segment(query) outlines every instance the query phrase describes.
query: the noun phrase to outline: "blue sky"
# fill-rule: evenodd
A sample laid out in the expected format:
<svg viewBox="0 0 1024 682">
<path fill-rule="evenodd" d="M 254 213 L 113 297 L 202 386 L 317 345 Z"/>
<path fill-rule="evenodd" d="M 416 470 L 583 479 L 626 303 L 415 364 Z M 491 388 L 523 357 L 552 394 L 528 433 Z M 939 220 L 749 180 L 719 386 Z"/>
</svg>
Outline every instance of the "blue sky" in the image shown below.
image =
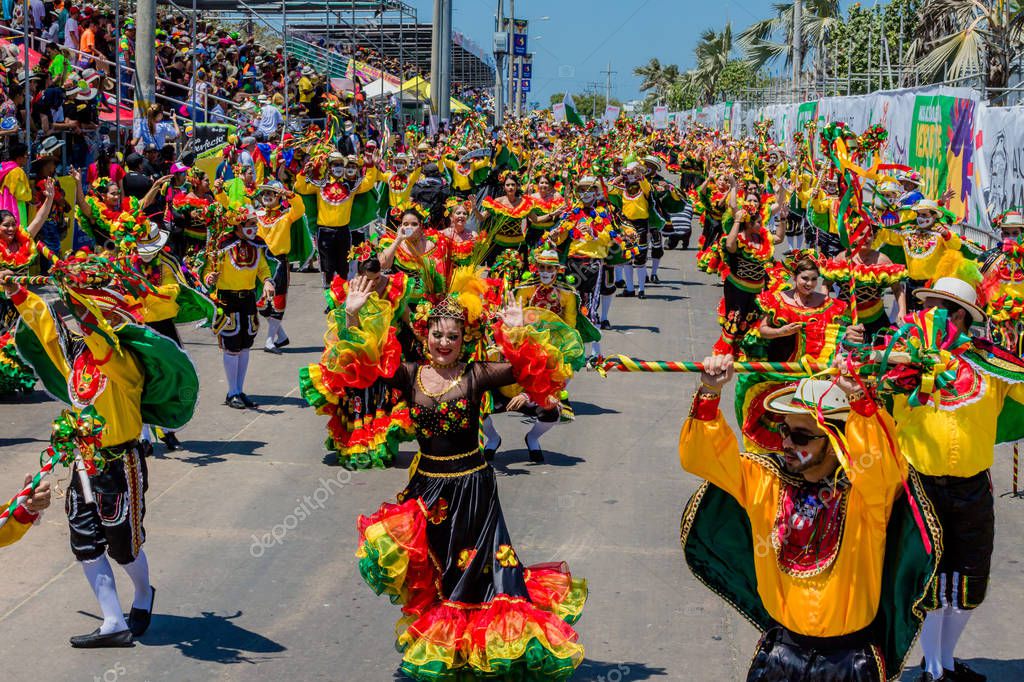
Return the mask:
<svg viewBox="0 0 1024 682">
<path fill-rule="evenodd" d="M 534 53 L 533 99 L 545 106 L 551 94 L 564 91 L 584 91 L 591 82 L 599 83 L 603 94 L 606 76 L 602 73 L 611 61 L 613 96 L 625 101 L 639 97 L 639 79 L 632 75 L 633 68 L 655 56 L 664 63 L 676 63 L 683 69 L 692 67 L 694 46 L 703 30 L 709 28 L 719 29 L 731 20 L 734 32 L 772 14 L 773 0 L 523 0 L 516 0 L 516 16 L 530 20 L 528 49 Z M 453 24 L 455 28 L 489 50 L 497 0 L 454 0 Z M 421 22 L 430 22 L 434 0 L 406 0 L 416 7 Z M 559 66 L 563 72 L 574 71 L 574 77 L 559 77 Z M 504 0 L 506 15 L 509 10 L 509 0 Z"/>
</svg>

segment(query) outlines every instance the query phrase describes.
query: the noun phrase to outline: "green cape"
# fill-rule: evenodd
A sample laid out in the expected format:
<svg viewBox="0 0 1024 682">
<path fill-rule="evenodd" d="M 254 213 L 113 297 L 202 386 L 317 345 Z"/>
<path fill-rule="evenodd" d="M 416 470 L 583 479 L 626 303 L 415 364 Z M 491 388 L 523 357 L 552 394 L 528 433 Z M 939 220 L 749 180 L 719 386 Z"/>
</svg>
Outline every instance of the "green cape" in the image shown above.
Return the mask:
<svg viewBox="0 0 1024 682">
<path fill-rule="evenodd" d="M 187 424 L 192 417 L 198 400 L 199 382 L 196 370 L 189 356 L 171 340 L 147 327 L 131 324 L 119 328 L 116 333 L 123 350 L 134 353 L 144 373 L 144 383 L 140 408 L 143 423 L 177 430 Z M 19 323 L 15 338 L 18 350 L 39 376 L 48 392 L 59 401 L 71 405 L 66 378 L 50 359 L 37 336 L 27 324 Z"/>
<path fill-rule="evenodd" d="M 926 553 L 906 495 L 900 495 L 894 504 L 887 528 L 885 554 L 878 612 L 871 627 L 882 650 L 890 681 L 899 679 L 907 657 L 916 639 L 925 614 L 922 605 L 937 569 L 942 547 L 938 523 L 927 497 L 922 490 L 916 473 L 911 470 L 907 482 L 926 522 L 934 553 Z M 754 540 L 746 512 L 732 496 L 706 481 L 690 499 L 681 519 L 681 540 L 687 564 L 698 579 L 732 606 L 762 632 L 775 625 L 759 597 L 754 564 Z"/>
</svg>

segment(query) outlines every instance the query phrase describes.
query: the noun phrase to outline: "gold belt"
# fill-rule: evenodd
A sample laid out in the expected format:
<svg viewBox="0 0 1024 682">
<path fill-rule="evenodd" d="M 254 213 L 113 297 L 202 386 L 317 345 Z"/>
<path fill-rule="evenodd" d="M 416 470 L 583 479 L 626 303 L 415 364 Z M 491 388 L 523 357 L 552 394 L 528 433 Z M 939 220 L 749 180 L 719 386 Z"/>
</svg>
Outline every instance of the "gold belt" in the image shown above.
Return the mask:
<svg viewBox="0 0 1024 682">
<path fill-rule="evenodd" d="M 447 473 L 433 473 L 424 471 L 417 469 L 416 473 L 427 477 L 438 478 L 455 478 L 465 476 L 477 472 L 486 468 L 489 464 L 485 463 L 471 469 L 463 471 Z"/>
<path fill-rule="evenodd" d="M 437 461 L 451 461 L 461 459 L 478 453 L 480 448 L 475 448 L 475 449 L 459 454 L 448 456 L 435 456 L 420 452 L 418 455 L 426 459 Z"/>
</svg>

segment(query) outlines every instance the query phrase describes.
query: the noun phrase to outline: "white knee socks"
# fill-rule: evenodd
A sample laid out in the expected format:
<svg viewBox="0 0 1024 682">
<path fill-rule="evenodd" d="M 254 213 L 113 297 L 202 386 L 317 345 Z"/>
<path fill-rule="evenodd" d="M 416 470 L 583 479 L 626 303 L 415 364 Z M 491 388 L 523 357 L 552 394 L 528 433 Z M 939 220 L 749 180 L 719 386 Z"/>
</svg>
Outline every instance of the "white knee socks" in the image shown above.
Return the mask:
<svg viewBox="0 0 1024 682">
<path fill-rule="evenodd" d="M 244 393 L 244 385 L 249 359 L 250 349 L 243 349 L 238 356 L 238 364 L 236 370 L 236 379 L 237 393 Z"/>
<path fill-rule="evenodd" d="M 925 670 L 930 673 L 936 680 L 943 675 L 942 651 L 943 629 L 947 608 L 928 612 L 921 630 L 920 639 L 925 661 Z"/>
<path fill-rule="evenodd" d="M 152 592 L 149 579 L 149 572 L 148 561 L 144 550 L 140 550 L 134 562 L 122 566 L 132 580 L 134 588 L 134 596 L 132 607 L 149 611 L 152 605 Z"/>
<path fill-rule="evenodd" d="M 283 331 L 282 321 L 272 317 L 266 318 L 268 326 L 268 331 L 265 346 L 267 348 L 273 348 L 276 343 L 284 340 L 285 335 Z"/>
<path fill-rule="evenodd" d="M 80 562 L 86 577 L 99 603 L 103 618 L 103 622 L 100 627 L 100 634 L 108 634 L 128 629 L 122 612 L 117 593 L 115 579 L 109 562 L 105 554 L 94 559 Z"/>
<path fill-rule="evenodd" d="M 227 395 L 230 397 L 238 394 L 240 390 L 237 383 L 237 379 L 239 359 L 239 354 L 225 351 L 223 355 L 223 363 L 228 386 Z"/>
<path fill-rule="evenodd" d="M 633 292 L 635 287 L 634 280 L 634 267 L 631 263 L 627 263 L 622 266 L 625 280 L 625 290 L 628 292 Z"/>
<path fill-rule="evenodd" d="M 635 269 L 638 273 L 637 280 L 637 287 L 640 292 L 644 292 L 647 279 L 647 267 L 646 262 L 644 265 L 636 266 Z"/>
<path fill-rule="evenodd" d="M 651 258 L 651 277 L 656 277 L 657 275 L 660 264 L 660 258 Z"/>
<path fill-rule="evenodd" d="M 526 436 L 526 442 L 529 449 L 540 449 L 540 443 L 539 443 L 541 436 L 555 426 L 556 422 L 543 422 L 538 420 L 533 426 Z"/>
<path fill-rule="evenodd" d="M 613 300 L 613 295 L 603 295 L 601 298 L 601 310 L 600 321 L 607 321 L 610 310 Z"/>
<path fill-rule="evenodd" d="M 955 667 L 954 653 L 958 641 L 971 615 L 971 610 L 962 610 L 951 607 L 945 610 L 941 636 L 942 665 L 944 669 L 952 671 Z"/>
</svg>

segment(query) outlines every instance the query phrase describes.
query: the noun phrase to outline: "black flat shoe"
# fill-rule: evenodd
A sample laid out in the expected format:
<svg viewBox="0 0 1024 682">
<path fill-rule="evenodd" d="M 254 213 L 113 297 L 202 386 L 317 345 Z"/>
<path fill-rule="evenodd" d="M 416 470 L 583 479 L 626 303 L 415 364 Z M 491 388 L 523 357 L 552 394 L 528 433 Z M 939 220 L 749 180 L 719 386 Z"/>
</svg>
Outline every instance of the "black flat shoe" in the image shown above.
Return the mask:
<svg viewBox="0 0 1024 682">
<path fill-rule="evenodd" d="M 626 290 L 624 290 L 618 293 L 618 297 L 629 298 L 634 297 L 636 296 L 635 292 Z"/>
<path fill-rule="evenodd" d="M 651 275 L 648 280 L 651 283 L 656 284 L 660 284 L 661 282 L 657 275 Z"/>
<path fill-rule="evenodd" d="M 290 340 L 287 336 L 283 341 L 279 342 L 275 342 L 275 345 L 278 349 L 283 348 L 289 345 L 290 344 Z"/>
<path fill-rule="evenodd" d="M 957 682 L 984 682 L 988 679 L 986 676 L 973 670 L 969 667 L 960 659 L 954 659 L 954 671 L 944 670 L 943 679 L 948 678 Z"/>
<path fill-rule="evenodd" d="M 624 288 L 625 286 L 625 280 L 617 280 L 614 285 L 618 288 Z"/>
<path fill-rule="evenodd" d="M 70 637 L 70 643 L 73 648 L 104 648 L 129 647 L 133 645 L 133 638 L 131 630 L 127 629 L 109 634 L 101 634 L 98 628 L 89 634 Z"/>
<path fill-rule="evenodd" d="M 127 621 L 131 634 L 135 637 L 140 637 L 145 634 L 150 624 L 154 603 L 155 605 L 155 587 L 151 586 L 151 604 L 149 610 L 139 609 L 133 607 L 130 611 Z"/>
<path fill-rule="evenodd" d="M 637 298 L 641 300 L 642 300 L 646 299 L 646 295 L 644 291 L 639 291 L 637 294 Z"/>
<path fill-rule="evenodd" d="M 502 442 L 499 436 L 499 440 L 497 445 L 494 449 L 485 447 L 483 451 L 485 460 L 488 461 L 493 461 L 497 451 L 500 449 Z"/>
<path fill-rule="evenodd" d="M 258 404 L 246 395 L 247 394 L 241 393 L 237 396 L 239 398 L 246 408 L 254 409 L 260 406 Z"/>
<path fill-rule="evenodd" d="M 601 330 L 610 330 L 612 327 L 609 321 L 607 320 L 602 320 L 599 325 Z"/>
<path fill-rule="evenodd" d="M 181 446 L 180 441 L 178 440 L 173 432 L 165 432 L 161 439 L 168 452 L 179 450 Z"/>
<path fill-rule="evenodd" d="M 269 353 L 277 355 L 281 355 L 283 352 L 280 347 L 276 346 L 264 346 L 263 351 Z"/>
<path fill-rule="evenodd" d="M 236 395 L 228 398 L 225 403 L 230 407 L 234 409 L 240 409 L 238 410 L 246 409 L 246 405 L 240 396 Z"/>
<path fill-rule="evenodd" d="M 541 463 L 545 462 L 543 452 L 541 449 L 531 449 L 527 443 L 528 454 L 529 456 L 529 461 L 533 463 Z"/>
</svg>

